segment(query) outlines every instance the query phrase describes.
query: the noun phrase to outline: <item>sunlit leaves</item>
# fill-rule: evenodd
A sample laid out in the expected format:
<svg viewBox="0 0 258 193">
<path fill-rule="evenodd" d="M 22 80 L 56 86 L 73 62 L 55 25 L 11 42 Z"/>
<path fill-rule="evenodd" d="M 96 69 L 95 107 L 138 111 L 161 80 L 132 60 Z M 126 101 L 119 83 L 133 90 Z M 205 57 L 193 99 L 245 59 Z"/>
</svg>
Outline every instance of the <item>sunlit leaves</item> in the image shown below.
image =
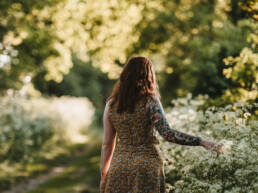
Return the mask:
<svg viewBox="0 0 258 193">
<path fill-rule="evenodd" d="M 141 0 L 132 1 L 128 0 L 104 0 L 100 1 L 92 0 L 74 0 L 22 1 L 16 2 L 5 0 L 0 3 L 4 11 L 0 13 L 0 27 L 1 40 L 5 46 L 9 43 L 19 51 L 19 65 L 12 65 L 12 77 L 16 77 L 10 87 L 19 89 L 20 85 L 14 85 L 25 77 L 27 73 L 31 73 L 35 76 L 40 73 L 46 72 L 45 81 L 55 80 L 53 81 L 61 82 L 65 74 L 69 73 L 73 65 L 72 54 L 86 63 L 90 62 L 104 72 L 108 73 L 108 78 L 117 79 L 123 67 L 129 57 L 136 54 L 149 57 L 153 62 L 157 70 L 161 91 L 166 99 L 166 105 L 170 97 L 183 96 L 190 92 L 194 94 L 206 93 L 214 97 L 220 97 L 224 90 L 234 87 L 231 81 L 225 77 L 222 72 L 225 67 L 222 59 L 232 56 L 237 56 L 244 47 L 255 47 L 254 43 L 256 38 L 255 31 L 255 23 L 246 14 L 242 15 L 242 8 L 254 4 L 250 1 L 241 5 L 233 0 L 226 1 L 216 0 L 212 1 L 188 0 L 175 1 Z"/>
<path fill-rule="evenodd" d="M 186 98 L 181 98 L 172 101 L 174 107 L 166 110 L 171 127 L 187 133 L 194 133 L 195 136 L 200 136 L 205 139 L 214 141 L 223 144 L 218 150 L 218 154 L 213 154 L 209 151 L 201 147 L 182 146 L 164 141 L 160 136 L 162 143 L 160 147 L 165 163 L 165 171 L 167 175 L 167 180 L 169 184 L 167 188 L 176 192 L 196 193 L 205 192 L 218 192 L 222 191 L 239 193 L 246 192 L 255 192 L 256 187 L 257 165 L 258 156 L 257 149 L 257 142 L 258 138 L 257 127 L 257 121 L 253 112 L 252 114 L 253 109 L 257 108 L 257 103 L 250 104 L 243 102 L 239 102 L 220 108 L 212 106 L 203 112 L 196 110 L 198 106 L 203 104 L 206 97 L 202 96 L 193 100 L 189 94 Z"/>
<path fill-rule="evenodd" d="M 239 100 L 254 100 L 256 99 L 258 94 L 257 90 L 258 78 L 258 54 L 253 52 L 251 49 L 245 48 L 241 51 L 240 55 L 234 58 L 232 57 L 224 58 L 224 62 L 229 67 L 223 70 L 223 74 L 228 78 L 232 79 L 235 83 L 239 85 L 239 87 L 232 90 L 231 91 L 229 90 L 225 93 L 226 97 L 237 98 L 232 100 L 234 100 L 238 99 Z"/>
</svg>

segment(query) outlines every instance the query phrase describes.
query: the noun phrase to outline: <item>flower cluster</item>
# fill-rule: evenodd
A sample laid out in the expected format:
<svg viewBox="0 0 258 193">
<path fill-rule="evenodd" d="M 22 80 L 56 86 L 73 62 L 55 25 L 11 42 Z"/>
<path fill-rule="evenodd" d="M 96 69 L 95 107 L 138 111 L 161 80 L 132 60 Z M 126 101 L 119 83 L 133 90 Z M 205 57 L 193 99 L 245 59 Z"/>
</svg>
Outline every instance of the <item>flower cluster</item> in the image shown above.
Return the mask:
<svg viewBox="0 0 258 193">
<path fill-rule="evenodd" d="M 25 97 L 15 96 L 6 96 L 0 98 L 0 147 L 0 164 L 4 161 L 13 161 L 18 162 L 31 160 L 44 150 L 47 143 L 47 152 L 53 151 L 60 146 L 60 143 L 84 143 L 87 137 L 83 131 L 87 129 L 93 118 L 94 112 L 94 108 L 91 102 L 87 98 L 69 97 L 33 98 L 29 99 Z"/>
<path fill-rule="evenodd" d="M 231 193 L 257 192 L 258 182 L 258 154 L 257 150 L 258 146 L 257 142 L 258 140 L 258 127 L 257 115 L 254 114 L 258 104 L 256 103 L 251 104 L 239 102 L 225 107 L 210 107 L 204 111 L 197 110 L 199 106 L 203 104 L 207 98 L 206 96 L 198 96 L 194 100 L 190 94 L 187 97 L 172 101 L 174 108 L 166 109 L 166 115 L 172 128 L 197 136 L 199 136 L 207 140 L 214 141 L 222 145 L 218 146 L 217 153 L 215 154 L 199 146 L 195 147 L 191 146 L 183 146 L 165 141 L 159 136 L 162 142 L 160 146 L 161 152 L 164 159 L 167 187 L 167 192 L 202 193 L 224 192 Z"/>
</svg>

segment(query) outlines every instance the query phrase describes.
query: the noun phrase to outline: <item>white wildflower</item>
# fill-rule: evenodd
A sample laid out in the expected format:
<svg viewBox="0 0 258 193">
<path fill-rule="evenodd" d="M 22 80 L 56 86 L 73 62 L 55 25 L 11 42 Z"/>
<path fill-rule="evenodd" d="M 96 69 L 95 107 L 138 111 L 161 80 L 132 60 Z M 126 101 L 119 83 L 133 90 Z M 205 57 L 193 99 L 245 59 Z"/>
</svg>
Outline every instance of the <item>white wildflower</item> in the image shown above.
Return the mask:
<svg viewBox="0 0 258 193">
<path fill-rule="evenodd" d="M 245 119 L 249 119 L 247 118 L 251 116 L 252 115 L 248 112 L 245 112 L 247 113 L 243 113 L 245 114 L 243 115 Z"/>
</svg>

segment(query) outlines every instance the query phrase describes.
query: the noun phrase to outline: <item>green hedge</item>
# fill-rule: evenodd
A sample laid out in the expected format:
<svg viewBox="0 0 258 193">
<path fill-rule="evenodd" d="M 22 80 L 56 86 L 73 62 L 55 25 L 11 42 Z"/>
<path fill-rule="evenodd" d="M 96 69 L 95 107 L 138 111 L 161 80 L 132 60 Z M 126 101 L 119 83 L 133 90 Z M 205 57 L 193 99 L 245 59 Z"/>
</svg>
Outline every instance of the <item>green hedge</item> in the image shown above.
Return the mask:
<svg viewBox="0 0 258 193">
<path fill-rule="evenodd" d="M 171 109 L 166 109 L 168 119 L 172 128 L 210 140 L 222 143 L 224 145 L 218 150 L 220 153 L 213 154 L 202 147 L 184 146 L 167 142 L 161 138 L 162 142 L 160 146 L 165 163 L 165 170 L 167 178 L 167 188 L 169 192 L 200 193 L 217 193 L 221 192 L 230 193 L 253 193 L 258 191 L 258 154 L 257 150 L 258 132 L 257 109 L 258 103 L 251 104 L 239 102 L 229 105 L 223 108 L 212 106 L 205 111 L 197 111 L 198 107 L 204 103 L 207 97 L 200 96 L 194 99 L 189 94 L 188 97 L 172 101 L 175 106 Z"/>
</svg>

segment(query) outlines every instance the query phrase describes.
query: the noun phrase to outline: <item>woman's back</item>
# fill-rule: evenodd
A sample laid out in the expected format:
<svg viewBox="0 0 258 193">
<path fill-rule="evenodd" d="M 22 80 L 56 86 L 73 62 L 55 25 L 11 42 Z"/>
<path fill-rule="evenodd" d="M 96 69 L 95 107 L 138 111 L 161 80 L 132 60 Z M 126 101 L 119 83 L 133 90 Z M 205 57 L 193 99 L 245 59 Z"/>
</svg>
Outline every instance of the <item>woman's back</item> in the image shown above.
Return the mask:
<svg viewBox="0 0 258 193">
<path fill-rule="evenodd" d="M 159 99 L 160 95 L 153 64 L 148 58 L 140 56 L 135 57 L 131 57 L 123 69 L 119 78 L 113 89 L 109 99 L 118 101 L 109 101 L 106 105 L 103 118 L 104 128 L 104 138 L 102 146 L 101 167 L 101 179 L 100 190 L 109 193 L 134 193 L 138 192 L 147 193 L 153 192 L 158 193 L 165 193 L 165 181 L 163 165 L 163 161 L 159 153 L 157 146 L 159 142 L 156 136 L 156 131 L 167 141 L 181 145 L 198 146 L 202 144 L 209 149 L 214 147 L 215 143 L 206 141 L 199 138 L 170 128 L 169 124 L 167 120 L 161 103 Z M 121 114 L 116 112 L 122 112 L 133 107 L 135 101 L 137 102 L 133 113 L 126 112 Z M 138 96 L 152 96 L 147 98 L 136 101 Z M 113 105 L 110 105 L 114 102 L 118 102 Z"/>
<path fill-rule="evenodd" d="M 165 193 L 165 178 L 164 174 L 163 161 L 161 158 L 156 145 L 158 141 L 151 127 L 150 119 L 146 110 L 147 100 L 141 100 L 136 104 L 134 113 L 127 113 L 127 112 L 120 114 L 116 112 L 117 105 L 115 104 L 110 110 L 109 115 L 117 134 L 115 150 L 113 155 L 108 173 L 107 172 L 106 184 L 104 192 L 113 193 L 126 193 L 130 192 L 133 193 L 140 192 L 147 193 L 151 192 L 160 193 Z"/>
<path fill-rule="evenodd" d="M 157 96 L 151 96 L 146 99 L 142 99 L 137 103 L 135 108 L 135 112 L 131 114 L 126 112 L 122 114 L 116 113 L 116 103 L 113 108 L 110 108 L 110 115 L 111 121 L 113 125 L 117 132 L 118 140 L 122 140 L 122 143 L 137 145 L 138 144 L 155 143 L 159 143 L 156 137 L 156 131 L 167 141 L 182 145 L 199 146 L 201 138 L 199 137 L 190 135 L 171 128 L 170 127 L 163 109 L 162 103 Z"/>
<path fill-rule="evenodd" d="M 110 111 L 109 113 L 111 121 L 117 133 L 117 142 L 125 144 L 135 145 L 136 146 L 144 144 L 147 144 L 158 143 L 158 141 L 151 127 L 151 123 L 147 108 L 147 103 L 151 100 L 149 99 L 140 99 L 137 104 L 136 104 L 134 113 L 130 113 L 126 112 L 120 114 L 116 112 L 117 107 L 117 103 L 111 108 L 110 106 Z"/>
<path fill-rule="evenodd" d="M 156 146 L 159 142 L 156 136 L 156 130 L 161 134 L 163 138 L 169 141 L 184 145 L 198 145 L 199 141 L 199 137 L 196 137 L 171 129 L 168 124 L 161 104 L 158 98 L 156 97 L 149 97 L 146 99 L 142 99 L 136 104 L 134 113 L 129 113 L 127 112 L 120 114 L 116 112 L 117 104 L 114 104 L 114 106 L 110 107 L 109 116 L 113 126 L 117 134 L 115 150 L 111 162 L 109 170 L 107 174 L 106 185 L 104 192 L 146 192 L 165 193 L 165 179 L 163 161 L 160 155 L 158 147 Z"/>
</svg>

